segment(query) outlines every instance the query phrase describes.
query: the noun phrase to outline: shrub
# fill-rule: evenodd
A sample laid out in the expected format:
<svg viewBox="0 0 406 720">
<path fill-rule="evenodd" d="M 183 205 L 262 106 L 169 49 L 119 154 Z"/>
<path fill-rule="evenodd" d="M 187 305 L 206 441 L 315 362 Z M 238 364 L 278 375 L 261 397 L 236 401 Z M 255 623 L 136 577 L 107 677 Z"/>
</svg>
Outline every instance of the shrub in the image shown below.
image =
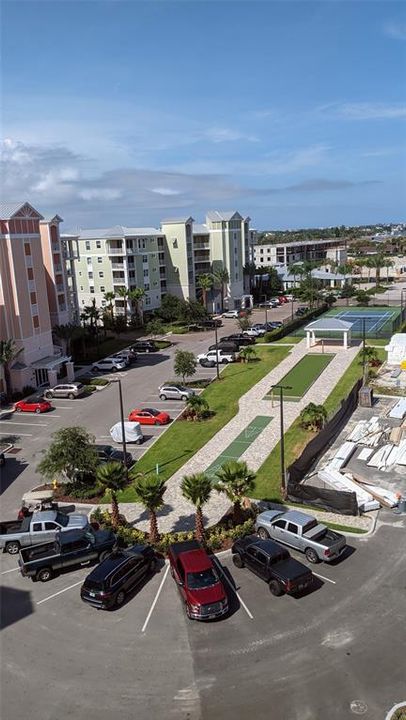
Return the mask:
<svg viewBox="0 0 406 720">
<path fill-rule="evenodd" d="M 23 387 L 22 392 L 23 397 L 26 397 L 33 394 L 37 390 L 33 386 L 27 385 Z"/>
<path fill-rule="evenodd" d="M 20 400 L 23 399 L 23 395 L 21 391 L 16 391 L 12 393 L 11 397 L 12 401 L 14 401 L 15 402 Z"/>
</svg>

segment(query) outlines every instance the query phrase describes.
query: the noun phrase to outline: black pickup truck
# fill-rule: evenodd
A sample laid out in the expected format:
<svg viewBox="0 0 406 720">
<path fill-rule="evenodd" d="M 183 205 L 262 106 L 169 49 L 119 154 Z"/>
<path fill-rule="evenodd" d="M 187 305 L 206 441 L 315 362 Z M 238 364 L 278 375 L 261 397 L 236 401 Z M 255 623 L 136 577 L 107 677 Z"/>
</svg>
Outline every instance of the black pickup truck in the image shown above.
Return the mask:
<svg viewBox="0 0 406 720">
<path fill-rule="evenodd" d="M 58 533 L 54 541 L 21 549 L 19 563 L 22 576 L 31 577 L 35 581 L 48 582 L 59 571 L 82 564 L 97 561 L 101 562 L 108 557 L 117 544 L 117 538 L 111 530 L 94 530 L 90 528 L 86 530 L 73 530 Z"/>
<path fill-rule="evenodd" d="M 278 596 L 285 594 L 293 594 L 301 592 L 311 587 L 313 580 L 313 574 L 305 565 L 291 558 L 289 551 L 271 540 L 263 540 L 254 534 L 237 540 L 232 547 L 232 558 L 235 566 L 241 569 L 245 566 L 268 583 L 270 591 L 273 595 Z"/>
</svg>

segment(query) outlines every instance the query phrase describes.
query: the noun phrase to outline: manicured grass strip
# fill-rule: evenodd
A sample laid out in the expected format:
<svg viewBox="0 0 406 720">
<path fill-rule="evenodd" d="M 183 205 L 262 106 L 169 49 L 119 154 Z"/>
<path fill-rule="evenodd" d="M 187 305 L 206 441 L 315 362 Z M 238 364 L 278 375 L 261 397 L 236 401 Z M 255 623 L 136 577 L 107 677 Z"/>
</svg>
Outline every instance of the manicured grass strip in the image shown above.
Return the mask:
<svg viewBox="0 0 406 720">
<path fill-rule="evenodd" d="M 253 494 L 255 498 L 281 502 L 280 487 L 281 482 L 280 473 L 280 444 L 278 442 L 257 472 L 256 483 L 256 488 Z M 362 376 L 362 364 L 360 364 L 361 356 L 359 352 L 324 403 L 329 418 L 333 416 L 340 406 L 342 400 L 346 399 L 349 393 L 355 384 Z M 314 433 L 300 427 L 300 422 L 298 417 L 284 435 L 285 445 L 285 466 L 287 467 L 300 456 L 303 450 L 310 440 L 314 437 Z M 384 349 L 377 349 L 379 360 L 384 360 L 386 356 Z"/>
<path fill-rule="evenodd" d="M 296 344 L 300 342 L 304 338 L 297 336 L 292 335 L 288 335 L 278 340 L 273 341 L 270 345 L 279 344 Z M 259 343 L 261 340 L 260 338 Z"/>
<path fill-rule="evenodd" d="M 218 457 L 205 471 L 208 476 L 214 478 L 216 472 L 222 465 L 225 462 L 232 459 L 237 460 L 260 434 L 269 423 L 273 417 L 267 416 L 257 416 Z"/>
<path fill-rule="evenodd" d="M 291 390 L 284 390 L 284 398 L 288 400 L 298 401 L 309 389 L 331 361 L 335 355 L 331 354 L 307 354 L 286 374 L 280 382 L 282 386 L 291 386 Z M 271 392 L 266 397 L 271 397 Z"/>
<path fill-rule="evenodd" d="M 216 414 L 212 417 L 202 422 L 189 422 L 178 420 L 163 434 L 137 463 L 136 467 L 139 472 L 154 473 L 157 464 L 159 464 L 160 476 L 167 480 L 214 436 L 217 432 L 223 428 L 238 411 L 238 400 L 244 394 L 288 356 L 290 348 L 282 347 L 269 348 L 265 346 L 257 348 L 258 361 L 252 362 L 246 364 L 238 363 L 228 365 L 221 374 L 221 380 L 212 382 L 203 392 L 202 396 L 208 401 L 210 409 Z M 121 502 L 135 502 L 135 494 L 130 486 L 118 495 Z M 167 405 L 170 412 L 170 401 Z"/>
<path fill-rule="evenodd" d="M 369 531 L 361 528 L 339 524 L 327 522 L 326 522 L 322 524 L 324 524 L 332 530 L 357 534 L 364 534 Z"/>
</svg>

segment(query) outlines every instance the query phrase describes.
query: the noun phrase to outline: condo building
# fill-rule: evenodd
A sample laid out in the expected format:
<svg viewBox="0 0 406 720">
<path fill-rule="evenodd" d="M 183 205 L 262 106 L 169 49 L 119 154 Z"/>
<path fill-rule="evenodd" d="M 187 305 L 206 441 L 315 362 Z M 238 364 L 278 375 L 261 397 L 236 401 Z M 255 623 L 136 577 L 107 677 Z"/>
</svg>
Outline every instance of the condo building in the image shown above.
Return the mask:
<svg viewBox="0 0 406 720">
<path fill-rule="evenodd" d="M 336 239 L 326 239 L 268 244 L 256 244 L 254 247 L 254 261 L 257 268 L 272 266 L 288 266 L 298 262 L 326 260 L 333 260 L 341 264 L 345 263 L 347 258 L 347 251 L 342 239 Z"/>
</svg>

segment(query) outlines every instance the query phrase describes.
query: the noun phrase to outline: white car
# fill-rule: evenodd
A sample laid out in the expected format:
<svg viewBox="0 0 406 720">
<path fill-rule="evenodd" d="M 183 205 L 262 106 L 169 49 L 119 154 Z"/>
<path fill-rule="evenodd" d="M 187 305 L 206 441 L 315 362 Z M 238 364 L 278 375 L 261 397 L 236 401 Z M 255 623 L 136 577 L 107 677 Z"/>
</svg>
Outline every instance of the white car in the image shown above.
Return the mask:
<svg viewBox="0 0 406 720">
<path fill-rule="evenodd" d="M 92 365 L 92 371 L 111 371 L 115 372 L 117 371 L 126 369 L 126 363 L 122 360 L 117 358 L 111 357 L 99 360 Z"/>
<path fill-rule="evenodd" d="M 218 349 L 218 362 L 224 364 L 236 361 L 235 360 L 235 353 L 229 351 Z M 211 350 L 206 353 L 200 354 L 196 357 L 198 361 L 205 360 L 212 361 L 216 362 L 216 350 Z"/>
<path fill-rule="evenodd" d="M 238 320 L 239 315 L 238 310 L 229 310 L 222 313 L 222 317 L 227 318 L 237 318 Z"/>
<path fill-rule="evenodd" d="M 248 337 L 255 337 L 253 338 L 259 337 L 260 333 L 256 329 L 252 327 L 245 330 L 243 330 L 242 334 Z"/>
</svg>

